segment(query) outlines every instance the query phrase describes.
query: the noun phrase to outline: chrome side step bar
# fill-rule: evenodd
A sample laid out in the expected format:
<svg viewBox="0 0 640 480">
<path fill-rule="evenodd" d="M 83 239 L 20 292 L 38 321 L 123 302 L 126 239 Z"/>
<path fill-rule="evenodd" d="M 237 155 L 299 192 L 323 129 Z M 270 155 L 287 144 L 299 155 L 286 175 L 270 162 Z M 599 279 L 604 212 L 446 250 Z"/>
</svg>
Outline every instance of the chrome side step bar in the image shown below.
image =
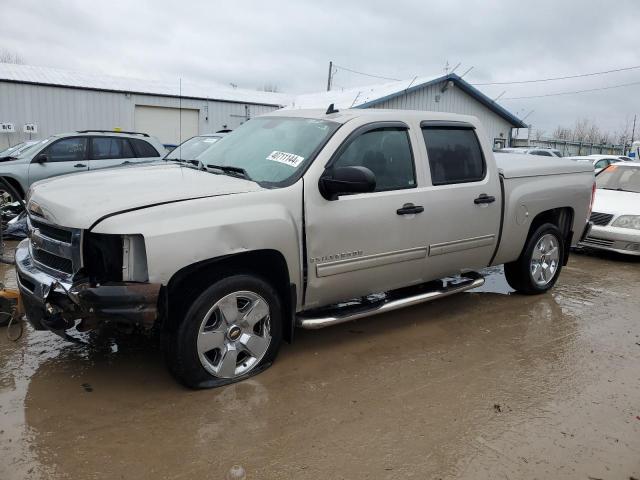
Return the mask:
<svg viewBox="0 0 640 480">
<path fill-rule="evenodd" d="M 355 311 L 349 311 L 346 307 L 344 314 L 332 312 L 326 316 L 307 316 L 304 312 L 297 316 L 296 322 L 297 326 L 306 329 L 318 329 L 367 317 L 384 313 L 434 300 L 482 286 L 485 281 L 484 277 L 475 272 L 469 272 L 462 275 L 463 281 L 438 289 L 407 296 L 407 297 L 386 299 L 372 304 L 370 308 L 360 308 Z"/>
</svg>

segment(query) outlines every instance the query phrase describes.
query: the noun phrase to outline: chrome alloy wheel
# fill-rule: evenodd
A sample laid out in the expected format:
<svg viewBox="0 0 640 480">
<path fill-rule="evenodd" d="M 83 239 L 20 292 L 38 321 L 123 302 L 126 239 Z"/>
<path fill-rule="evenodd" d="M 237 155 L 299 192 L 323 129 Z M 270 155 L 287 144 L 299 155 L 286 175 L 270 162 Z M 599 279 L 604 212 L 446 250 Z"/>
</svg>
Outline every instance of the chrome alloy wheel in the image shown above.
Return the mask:
<svg viewBox="0 0 640 480">
<path fill-rule="evenodd" d="M 551 234 L 545 234 L 539 239 L 534 248 L 531 256 L 530 267 L 531 276 L 534 282 L 539 286 L 544 287 L 553 279 L 555 274 L 559 267 L 560 251 L 557 238 Z"/>
<path fill-rule="evenodd" d="M 200 362 L 207 372 L 219 378 L 234 378 L 248 372 L 259 363 L 267 351 L 271 342 L 270 317 L 270 311 L 268 303 L 258 294 L 248 291 L 238 291 L 229 294 L 217 301 L 207 313 L 201 323 L 197 339 L 197 349 Z"/>
</svg>

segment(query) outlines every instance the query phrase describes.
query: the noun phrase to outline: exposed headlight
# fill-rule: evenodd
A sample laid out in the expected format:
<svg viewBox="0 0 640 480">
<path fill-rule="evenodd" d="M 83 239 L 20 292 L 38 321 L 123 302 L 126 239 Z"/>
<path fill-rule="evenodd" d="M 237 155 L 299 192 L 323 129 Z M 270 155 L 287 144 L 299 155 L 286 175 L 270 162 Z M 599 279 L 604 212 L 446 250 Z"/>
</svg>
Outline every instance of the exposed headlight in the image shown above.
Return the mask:
<svg viewBox="0 0 640 480">
<path fill-rule="evenodd" d="M 640 230 L 640 216 L 626 215 L 622 215 L 615 220 L 612 224 L 612 226 L 623 228 L 628 228 Z"/>
</svg>

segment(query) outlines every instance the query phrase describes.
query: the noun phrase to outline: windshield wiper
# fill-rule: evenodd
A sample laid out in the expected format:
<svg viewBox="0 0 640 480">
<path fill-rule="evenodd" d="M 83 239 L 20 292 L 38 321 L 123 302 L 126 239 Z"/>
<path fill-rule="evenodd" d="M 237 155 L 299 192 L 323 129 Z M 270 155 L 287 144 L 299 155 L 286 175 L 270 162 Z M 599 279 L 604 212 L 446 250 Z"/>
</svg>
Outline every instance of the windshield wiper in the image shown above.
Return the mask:
<svg viewBox="0 0 640 480">
<path fill-rule="evenodd" d="M 207 168 L 215 169 L 219 170 L 225 174 L 232 176 L 243 178 L 248 180 L 252 180 L 246 171 L 246 170 L 240 167 L 220 165 L 206 164 Z"/>
</svg>

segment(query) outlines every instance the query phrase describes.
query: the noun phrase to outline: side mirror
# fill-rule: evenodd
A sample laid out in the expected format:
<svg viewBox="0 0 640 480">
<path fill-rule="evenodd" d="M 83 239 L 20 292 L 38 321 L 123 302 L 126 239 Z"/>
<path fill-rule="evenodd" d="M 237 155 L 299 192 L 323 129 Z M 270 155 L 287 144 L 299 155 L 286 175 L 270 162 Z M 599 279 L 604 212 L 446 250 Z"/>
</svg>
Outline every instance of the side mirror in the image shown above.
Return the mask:
<svg viewBox="0 0 640 480">
<path fill-rule="evenodd" d="M 42 153 L 38 155 L 37 155 L 35 159 L 36 162 L 40 164 L 44 163 L 48 161 L 48 158 L 46 154 Z"/>
<path fill-rule="evenodd" d="M 324 172 L 319 181 L 319 190 L 323 197 L 328 200 L 336 200 L 339 195 L 371 192 L 375 190 L 376 184 L 375 176 L 371 170 L 365 167 L 359 166 L 348 166 L 328 169 Z"/>
</svg>

